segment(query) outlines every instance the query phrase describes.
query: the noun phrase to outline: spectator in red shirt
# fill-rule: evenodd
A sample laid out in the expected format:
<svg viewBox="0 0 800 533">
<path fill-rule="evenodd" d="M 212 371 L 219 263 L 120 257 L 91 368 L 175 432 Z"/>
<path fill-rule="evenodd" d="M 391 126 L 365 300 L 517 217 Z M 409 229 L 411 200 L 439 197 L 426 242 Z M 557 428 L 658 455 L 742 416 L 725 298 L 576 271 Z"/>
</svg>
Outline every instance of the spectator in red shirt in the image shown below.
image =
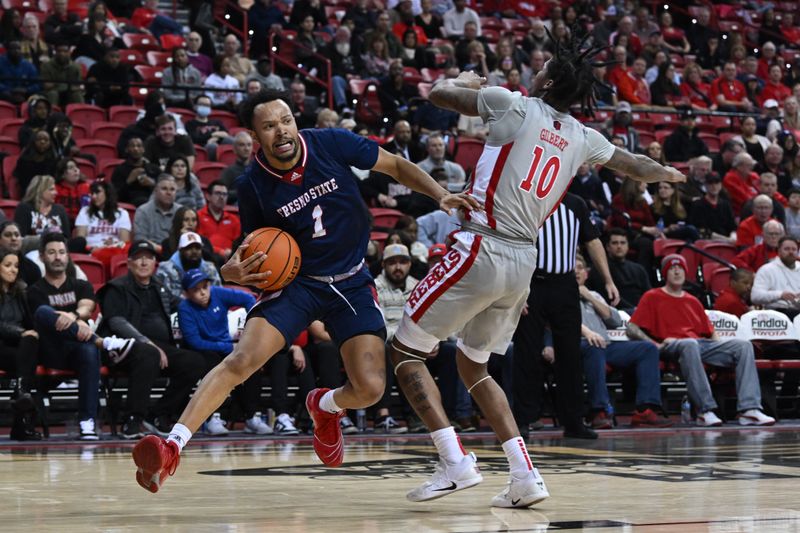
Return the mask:
<svg viewBox="0 0 800 533">
<path fill-rule="evenodd" d="M 642 43 L 639 37 L 633 31 L 633 19 L 628 16 L 624 16 L 618 21 L 617 31 L 611 34 L 609 41 L 609 44 L 616 44 L 618 36 L 624 35 L 628 37 L 628 49 L 632 52 L 634 56 L 639 56 L 642 50 Z"/>
<path fill-rule="evenodd" d="M 405 33 L 408 29 L 414 31 L 417 37 L 417 43 L 424 47 L 429 43 L 428 38 L 422 27 L 415 24 L 414 15 L 412 11 L 412 1 L 404 0 L 399 3 L 396 9 L 399 14 L 399 21 L 393 25 L 392 30 L 393 34 L 397 37 L 400 42 L 403 42 Z"/>
<path fill-rule="evenodd" d="M 148 30 L 154 37 L 159 38 L 165 34 L 183 35 L 181 24 L 169 17 L 160 13 L 158 6 L 158 0 L 144 0 L 143 6 L 136 9 L 133 13 L 131 20 L 132 25 L 144 30 Z"/>
<path fill-rule="evenodd" d="M 768 80 L 760 94 L 759 105 L 763 107 L 765 100 L 773 99 L 778 101 L 782 101 L 792 95 L 791 89 L 782 83 L 784 74 L 783 69 L 780 65 L 775 64 L 769 67 L 769 75 Z"/>
<path fill-rule="evenodd" d="M 664 43 L 671 53 L 677 53 L 679 54 L 690 52 L 690 45 L 683 30 L 673 26 L 673 21 L 672 16 L 669 11 L 663 11 L 660 17 L 661 31 L 664 39 Z"/>
<path fill-rule="evenodd" d="M 763 242 L 754 246 L 747 248 L 738 254 L 731 262 L 739 268 L 745 268 L 754 272 L 770 260 L 777 256 L 777 248 L 778 242 L 784 234 L 784 230 L 783 226 L 779 221 L 771 220 L 765 223 L 762 229 L 763 233 Z"/>
<path fill-rule="evenodd" d="M 620 100 L 628 101 L 633 105 L 649 105 L 651 102 L 651 95 L 649 87 L 644 77 L 647 69 L 647 63 L 643 58 L 637 57 L 634 61 L 631 71 L 627 73 L 632 83 L 618 87 L 619 95 Z"/>
<path fill-rule="evenodd" d="M 699 427 L 719 426 L 723 423 L 713 411 L 717 407 L 702 363 L 720 367 L 735 368 L 736 378 L 738 419 L 741 425 L 773 425 L 775 420 L 761 412 L 761 394 L 752 345 L 747 341 L 736 339 L 721 341 L 715 332 L 699 300 L 682 289 L 688 268 L 685 260 L 681 255 L 673 254 L 663 258 L 661 269 L 667 284 L 663 287 L 650 290 L 644 294 L 629 322 L 627 334 L 631 339 L 648 340 L 656 344 L 665 358 L 677 359 L 686 382 L 688 394 L 698 413 L 696 422 Z"/>
<path fill-rule="evenodd" d="M 772 199 L 766 195 L 760 194 L 753 199 L 753 215 L 741 221 L 737 229 L 737 246 L 744 247 L 760 244 L 763 240 L 762 232 L 763 225 L 769 220 L 775 220 L 772 218 L 773 208 Z"/>
<path fill-rule="evenodd" d="M 710 93 L 710 84 L 706 83 L 702 80 L 701 70 L 700 66 L 693 62 L 688 64 L 684 67 L 683 74 L 683 79 L 680 88 L 682 94 L 686 97 L 688 97 L 691 104 L 694 109 L 706 109 L 715 110 L 717 106 L 716 101 L 711 98 Z"/>
<path fill-rule="evenodd" d="M 781 32 L 784 37 L 785 42 L 795 46 L 800 42 L 800 28 L 794 25 L 794 13 L 790 11 L 784 11 L 782 15 L 781 25 L 780 26 Z"/>
<path fill-rule="evenodd" d="M 759 177 L 757 173 L 753 172 L 755 161 L 747 152 L 742 151 L 733 158 L 731 169 L 725 175 L 723 179 L 723 185 L 729 196 L 734 213 L 738 216 L 744 203 L 758 194 L 757 186 L 759 181 Z"/>
<path fill-rule="evenodd" d="M 209 185 L 207 204 L 197 212 L 198 220 L 197 233 L 209 239 L 215 252 L 226 259 L 231 255 L 234 241 L 241 236 L 241 224 L 237 215 L 224 210 L 228 197 L 228 188 L 222 180 L 216 180 Z"/>
<path fill-rule="evenodd" d="M 732 272 L 728 287 L 722 290 L 715 300 L 714 309 L 740 317 L 751 309 L 749 303 L 751 290 L 753 285 L 754 275 L 753 271 L 742 268 L 738 268 Z"/>
<path fill-rule="evenodd" d="M 737 68 L 735 63 L 731 62 L 726 62 L 724 66 L 722 75 L 713 81 L 711 85 L 711 93 L 712 99 L 717 103 L 719 110 L 734 111 L 751 111 L 753 106 L 746 96 L 746 90 L 743 84 L 736 79 Z"/>
</svg>

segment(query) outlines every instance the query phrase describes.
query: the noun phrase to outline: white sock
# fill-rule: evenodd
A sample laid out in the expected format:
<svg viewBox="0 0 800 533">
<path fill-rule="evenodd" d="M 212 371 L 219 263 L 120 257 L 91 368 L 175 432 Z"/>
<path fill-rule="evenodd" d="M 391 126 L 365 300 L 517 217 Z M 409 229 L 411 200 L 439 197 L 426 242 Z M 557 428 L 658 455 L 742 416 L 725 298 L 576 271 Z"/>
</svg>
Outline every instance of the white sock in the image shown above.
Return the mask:
<svg viewBox="0 0 800 533">
<path fill-rule="evenodd" d="M 447 463 L 452 464 L 459 463 L 466 454 L 452 426 L 444 428 L 430 433 L 430 434 L 439 454 Z"/>
<path fill-rule="evenodd" d="M 533 468 L 524 440 L 519 436 L 508 440 L 501 445 L 509 462 L 511 473 L 515 478 L 524 478 Z"/>
<path fill-rule="evenodd" d="M 188 442 L 192 436 L 192 432 L 184 425 L 177 422 L 173 427 L 169 435 L 166 440 L 169 441 L 175 442 L 179 448 L 179 453 L 183 448 Z"/>
<path fill-rule="evenodd" d="M 330 390 L 324 394 L 320 400 L 319 405 L 320 409 L 327 412 L 332 413 L 337 413 L 343 409 L 338 406 L 334 400 L 334 390 Z"/>
</svg>

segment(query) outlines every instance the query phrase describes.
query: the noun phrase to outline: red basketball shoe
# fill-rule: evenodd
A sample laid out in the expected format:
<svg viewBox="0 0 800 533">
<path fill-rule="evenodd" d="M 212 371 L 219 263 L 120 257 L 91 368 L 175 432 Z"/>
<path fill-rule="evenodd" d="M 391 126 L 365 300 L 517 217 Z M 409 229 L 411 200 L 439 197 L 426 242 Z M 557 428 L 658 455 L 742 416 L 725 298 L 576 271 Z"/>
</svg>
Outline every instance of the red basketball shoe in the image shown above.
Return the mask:
<svg viewBox="0 0 800 533">
<path fill-rule="evenodd" d="M 141 486 L 152 493 L 156 493 L 167 478 L 175 473 L 180 461 L 180 452 L 177 445 L 173 442 L 168 442 L 163 438 L 153 435 L 148 435 L 140 440 L 133 449 L 132 455 L 137 468 L 136 479 Z"/>
<path fill-rule="evenodd" d="M 314 424 L 314 437 L 313 446 L 317 455 L 324 464 L 331 467 L 336 467 L 341 465 L 343 461 L 343 438 L 339 419 L 344 416 L 345 410 L 333 414 L 320 409 L 319 405 L 321 397 L 331 389 L 325 388 L 317 388 L 308 393 L 306 400 L 306 408 Z"/>
</svg>

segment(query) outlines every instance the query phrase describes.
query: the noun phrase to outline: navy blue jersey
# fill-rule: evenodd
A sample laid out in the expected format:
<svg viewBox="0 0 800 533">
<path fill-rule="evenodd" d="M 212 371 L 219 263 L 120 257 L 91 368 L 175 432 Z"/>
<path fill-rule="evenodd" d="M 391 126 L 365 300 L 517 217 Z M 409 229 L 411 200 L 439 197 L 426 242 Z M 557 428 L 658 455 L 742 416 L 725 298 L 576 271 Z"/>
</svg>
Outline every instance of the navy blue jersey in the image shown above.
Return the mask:
<svg viewBox="0 0 800 533">
<path fill-rule="evenodd" d="M 263 152 L 259 151 L 255 159 L 235 182 L 238 194 L 239 210 L 243 232 L 248 233 L 262 227 L 277 227 L 291 234 L 298 243 L 302 254 L 301 274 L 326 276 L 345 273 L 363 260 L 369 240 L 370 224 L 368 211 L 361 196 L 356 178 L 349 167 L 371 169 L 376 164 L 378 156 L 378 144 L 344 129 L 314 129 L 300 131 L 299 138 L 302 156 L 297 166 L 287 171 L 274 169 L 267 162 Z"/>
</svg>

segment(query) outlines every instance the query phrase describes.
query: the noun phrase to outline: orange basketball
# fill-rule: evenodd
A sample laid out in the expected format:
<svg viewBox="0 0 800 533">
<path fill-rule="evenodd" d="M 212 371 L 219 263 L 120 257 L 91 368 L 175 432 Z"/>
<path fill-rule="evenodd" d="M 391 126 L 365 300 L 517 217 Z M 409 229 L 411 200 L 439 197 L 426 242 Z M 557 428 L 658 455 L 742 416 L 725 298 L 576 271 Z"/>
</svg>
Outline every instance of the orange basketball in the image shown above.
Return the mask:
<svg viewBox="0 0 800 533">
<path fill-rule="evenodd" d="M 251 238 L 249 245 L 242 254 L 243 261 L 256 252 L 262 251 L 266 254 L 266 258 L 260 266 L 257 272 L 261 273 L 271 271 L 269 278 L 256 286 L 260 289 L 274 291 L 284 288 L 294 279 L 299 271 L 301 263 L 300 249 L 294 238 L 284 231 L 277 228 L 268 227 L 256 230 L 250 234 Z"/>
</svg>

